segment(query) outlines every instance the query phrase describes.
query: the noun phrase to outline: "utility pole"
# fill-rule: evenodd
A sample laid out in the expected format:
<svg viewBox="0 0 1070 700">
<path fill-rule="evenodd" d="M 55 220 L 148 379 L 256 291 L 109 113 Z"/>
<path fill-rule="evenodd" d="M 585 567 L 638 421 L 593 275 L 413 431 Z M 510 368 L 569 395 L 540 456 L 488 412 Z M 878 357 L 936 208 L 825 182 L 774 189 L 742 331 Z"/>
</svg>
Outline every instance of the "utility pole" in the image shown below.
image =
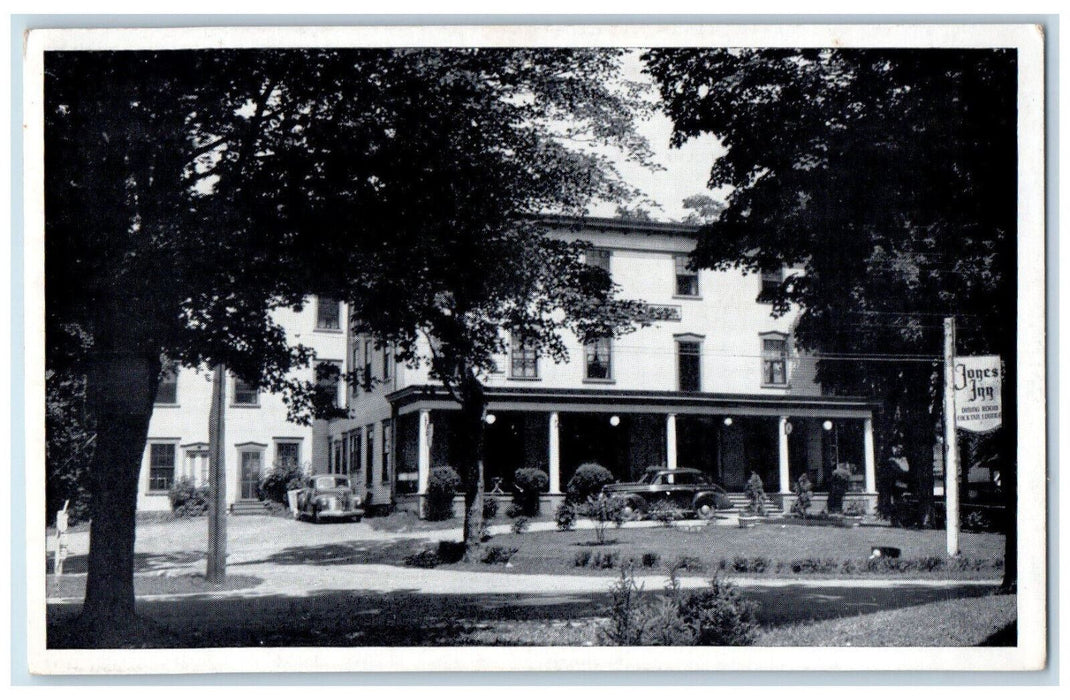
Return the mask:
<svg viewBox="0 0 1070 700">
<path fill-rule="evenodd" d="M 955 353 L 955 323 L 953 317 L 944 318 L 944 441 L 945 447 L 944 486 L 946 509 L 946 527 L 947 553 L 949 557 L 957 557 L 959 553 L 959 479 L 958 452 L 956 428 L 956 411 L 954 369 Z"/>
<path fill-rule="evenodd" d="M 221 583 L 225 580 L 226 572 L 226 485 L 224 441 L 225 429 L 225 417 L 224 364 L 216 364 L 213 377 L 212 400 L 209 417 L 209 478 L 210 494 L 208 528 L 208 553 L 206 579 L 210 582 Z"/>
</svg>

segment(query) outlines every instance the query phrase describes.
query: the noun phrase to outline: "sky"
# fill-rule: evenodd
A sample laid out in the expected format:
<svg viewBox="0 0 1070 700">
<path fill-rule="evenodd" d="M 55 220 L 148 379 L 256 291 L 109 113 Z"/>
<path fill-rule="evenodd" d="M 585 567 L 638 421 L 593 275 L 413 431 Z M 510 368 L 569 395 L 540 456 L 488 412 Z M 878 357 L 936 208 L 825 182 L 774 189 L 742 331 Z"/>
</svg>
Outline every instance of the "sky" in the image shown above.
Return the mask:
<svg viewBox="0 0 1070 700">
<path fill-rule="evenodd" d="M 660 113 L 639 125 L 639 131 L 648 139 L 656 159 L 666 169 L 653 172 L 637 164 L 618 160 L 617 166 L 626 181 L 642 190 L 660 206 L 659 210 L 651 210 L 652 217 L 659 221 L 683 220 L 689 212 L 682 205 L 683 198 L 697 194 L 707 194 L 718 200 L 717 195 L 707 189 L 709 174 L 714 161 L 726 151 L 714 136 L 707 135 L 687 141 L 681 148 L 670 148 L 669 144 L 672 131 L 672 123 L 667 115 Z M 625 75 L 628 79 L 649 83 L 652 96 L 658 97 L 652 79 L 641 71 L 642 66 L 639 54 L 635 52 L 627 56 L 624 63 Z M 601 204 L 591 208 L 594 216 L 614 216 L 616 205 Z"/>
</svg>

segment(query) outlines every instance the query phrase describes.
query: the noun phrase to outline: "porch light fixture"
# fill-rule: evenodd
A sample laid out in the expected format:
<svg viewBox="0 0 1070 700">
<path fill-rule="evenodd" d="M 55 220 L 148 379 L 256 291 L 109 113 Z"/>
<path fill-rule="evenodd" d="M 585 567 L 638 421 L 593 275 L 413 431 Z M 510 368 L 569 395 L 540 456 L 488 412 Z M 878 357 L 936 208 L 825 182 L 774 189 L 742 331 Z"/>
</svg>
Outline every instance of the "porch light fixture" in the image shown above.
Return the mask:
<svg viewBox="0 0 1070 700">
<path fill-rule="evenodd" d="M 822 425 L 823 429 L 826 431 L 831 431 L 833 428 L 833 422 L 830 420 L 825 420 Z"/>
<path fill-rule="evenodd" d="M 620 417 L 616 415 L 614 415 L 610 417 L 609 422 L 611 426 L 615 427 L 619 425 L 620 423 Z"/>
<path fill-rule="evenodd" d="M 494 414 L 488 413 L 485 418 L 485 422 L 489 425 L 494 424 L 496 420 L 496 416 Z"/>
<path fill-rule="evenodd" d="M 723 423 L 726 426 L 731 426 L 733 423 L 733 418 L 730 416 L 724 418 Z"/>
</svg>

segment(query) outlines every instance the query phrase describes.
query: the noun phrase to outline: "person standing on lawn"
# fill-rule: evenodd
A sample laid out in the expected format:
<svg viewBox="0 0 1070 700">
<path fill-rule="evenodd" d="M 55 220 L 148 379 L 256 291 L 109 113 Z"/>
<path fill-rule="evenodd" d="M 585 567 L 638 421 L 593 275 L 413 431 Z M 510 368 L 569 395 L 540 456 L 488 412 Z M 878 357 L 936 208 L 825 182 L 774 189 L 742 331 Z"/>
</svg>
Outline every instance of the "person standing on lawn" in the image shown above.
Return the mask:
<svg viewBox="0 0 1070 700">
<path fill-rule="evenodd" d="M 902 527 L 901 508 L 903 494 L 908 487 L 907 476 L 910 470 L 908 461 L 903 452 L 902 445 L 897 443 L 892 446 L 890 455 L 883 464 L 880 473 L 880 481 L 878 487 L 878 512 L 880 516 L 889 520 L 894 527 Z"/>
</svg>

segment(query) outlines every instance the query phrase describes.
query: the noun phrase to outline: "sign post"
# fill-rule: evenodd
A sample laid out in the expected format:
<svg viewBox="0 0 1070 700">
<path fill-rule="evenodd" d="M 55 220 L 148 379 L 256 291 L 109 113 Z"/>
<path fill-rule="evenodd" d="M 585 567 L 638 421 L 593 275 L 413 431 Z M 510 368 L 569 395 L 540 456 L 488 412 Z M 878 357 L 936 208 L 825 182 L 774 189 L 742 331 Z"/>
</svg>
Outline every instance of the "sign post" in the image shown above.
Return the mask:
<svg viewBox="0 0 1070 700">
<path fill-rule="evenodd" d="M 955 357 L 955 326 L 953 318 L 944 318 L 944 347 L 945 483 L 947 534 L 947 552 L 949 556 L 958 556 L 960 520 L 959 495 L 959 458 L 957 442 L 957 429 L 978 433 L 988 432 L 1001 426 L 1001 395 L 1002 373 L 1001 358 L 995 355 Z"/>
</svg>

